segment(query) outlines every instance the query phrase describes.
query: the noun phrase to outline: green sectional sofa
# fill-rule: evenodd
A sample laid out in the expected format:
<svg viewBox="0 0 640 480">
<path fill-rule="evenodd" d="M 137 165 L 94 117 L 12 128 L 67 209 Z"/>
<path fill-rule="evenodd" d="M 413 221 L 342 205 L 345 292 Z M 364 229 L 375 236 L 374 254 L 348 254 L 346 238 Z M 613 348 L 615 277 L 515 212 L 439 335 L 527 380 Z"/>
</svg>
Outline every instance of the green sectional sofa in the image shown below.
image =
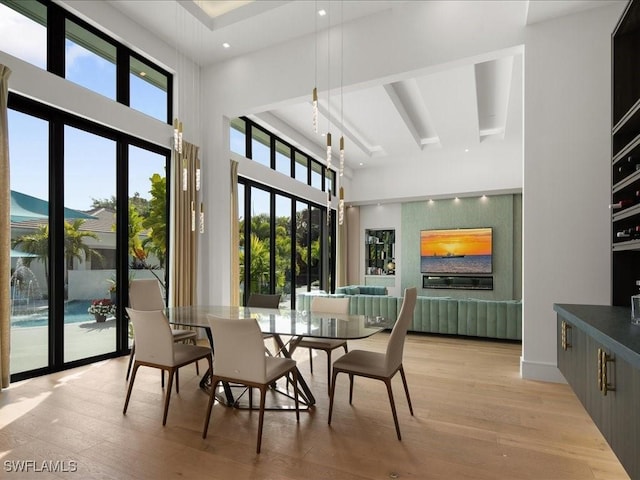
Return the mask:
<svg viewBox="0 0 640 480">
<path fill-rule="evenodd" d="M 486 300 L 467 298 L 430 297 L 418 296 L 410 331 L 516 340 L 522 340 L 522 302 L 515 300 Z M 396 319 L 402 303 L 402 298 L 383 294 L 346 294 L 337 289 L 335 296 L 346 296 L 350 298 L 350 313 Z M 299 294 L 296 301 L 297 310 L 309 310 L 313 294 Z"/>
</svg>

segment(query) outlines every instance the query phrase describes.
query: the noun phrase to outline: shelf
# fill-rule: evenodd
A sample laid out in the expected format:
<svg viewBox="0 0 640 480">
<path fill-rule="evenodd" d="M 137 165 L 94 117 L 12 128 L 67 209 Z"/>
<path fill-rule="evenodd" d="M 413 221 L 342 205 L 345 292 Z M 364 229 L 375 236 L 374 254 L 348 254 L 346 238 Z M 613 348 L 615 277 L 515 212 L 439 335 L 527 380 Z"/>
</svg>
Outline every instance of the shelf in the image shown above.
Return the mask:
<svg viewBox="0 0 640 480">
<path fill-rule="evenodd" d="M 626 144 L 626 146 L 617 153 L 615 155 L 613 158 L 613 166 L 620 160 L 625 157 L 639 145 L 640 145 L 640 133 L 633 140 Z M 614 141 L 612 138 L 612 143 Z"/>
<path fill-rule="evenodd" d="M 640 250 L 640 239 L 632 240 L 614 243 L 611 249 L 615 252 L 620 251 L 627 251 Z"/>
<path fill-rule="evenodd" d="M 612 217 L 613 222 L 619 221 L 628 218 L 632 217 L 632 216 L 640 214 L 640 204 L 638 204 L 627 208 L 619 212 L 616 212 Z"/>
<path fill-rule="evenodd" d="M 640 123 L 640 99 L 638 99 L 634 105 L 627 111 L 620 120 L 614 127 L 611 134 L 615 135 L 623 130 L 624 127 L 628 127 L 635 126 L 636 128 Z M 632 129 L 637 131 L 637 128 Z"/>
<path fill-rule="evenodd" d="M 634 183 L 640 180 L 640 170 L 637 171 L 626 177 L 621 181 L 615 184 L 612 189 L 612 193 L 614 194 L 620 191 Z"/>
</svg>

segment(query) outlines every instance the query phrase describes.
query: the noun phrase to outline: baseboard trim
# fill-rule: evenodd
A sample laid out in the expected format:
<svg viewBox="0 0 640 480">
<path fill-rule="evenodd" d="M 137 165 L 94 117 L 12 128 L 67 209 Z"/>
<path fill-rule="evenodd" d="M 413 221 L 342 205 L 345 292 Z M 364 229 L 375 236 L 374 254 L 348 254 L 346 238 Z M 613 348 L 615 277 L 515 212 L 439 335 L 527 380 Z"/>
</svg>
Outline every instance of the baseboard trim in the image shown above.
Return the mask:
<svg viewBox="0 0 640 480">
<path fill-rule="evenodd" d="M 565 378 L 559 370 L 556 364 L 540 362 L 525 361 L 522 356 L 520 359 L 520 374 L 523 379 L 544 381 L 556 383 L 567 383 Z"/>
</svg>

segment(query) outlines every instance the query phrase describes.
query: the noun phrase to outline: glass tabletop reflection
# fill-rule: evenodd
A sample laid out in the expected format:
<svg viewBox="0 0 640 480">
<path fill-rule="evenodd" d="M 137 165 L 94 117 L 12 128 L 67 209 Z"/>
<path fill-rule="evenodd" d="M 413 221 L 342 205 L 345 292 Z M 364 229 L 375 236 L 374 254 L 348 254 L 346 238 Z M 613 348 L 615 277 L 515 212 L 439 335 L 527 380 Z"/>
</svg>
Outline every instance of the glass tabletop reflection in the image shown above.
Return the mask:
<svg viewBox="0 0 640 480">
<path fill-rule="evenodd" d="M 166 311 L 170 324 L 193 327 L 209 327 L 208 315 L 231 319 L 252 318 L 256 319 L 263 333 L 290 336 L 301 336 L 336 339 L 359 339 L 366 338 L 382 330 L 393 327 L 393 321 L 380 316 L 348 315 L 300 310 L 260 308 L 253 307 L 209 306 L 168 307 Z"/>
</svg>

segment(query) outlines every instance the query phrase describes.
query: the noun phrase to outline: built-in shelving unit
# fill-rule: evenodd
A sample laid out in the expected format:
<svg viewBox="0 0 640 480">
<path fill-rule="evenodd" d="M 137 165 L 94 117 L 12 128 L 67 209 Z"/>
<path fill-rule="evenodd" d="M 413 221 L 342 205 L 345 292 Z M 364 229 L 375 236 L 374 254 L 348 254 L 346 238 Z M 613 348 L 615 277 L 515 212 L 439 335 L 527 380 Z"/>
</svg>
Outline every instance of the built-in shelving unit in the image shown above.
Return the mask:
<svg viewBox="0 0 640 480">
<path fill-rule="evenodd" d="M 612 227 L 612 305 L 630 307 L 630 297 L 639 292 L 635 282 L 640 281 L 640 1 L 632 0 L 628 5 L 612 35 Z"/>
<path fill-rule="evenodd" d="M 394 258 L 395 244 L 395 230 L 391 229 L 383 229 L 379 230 L 367 229 L 365 232 L 365 275 L 395 275 L 395 262 Z"/>
</svg>

